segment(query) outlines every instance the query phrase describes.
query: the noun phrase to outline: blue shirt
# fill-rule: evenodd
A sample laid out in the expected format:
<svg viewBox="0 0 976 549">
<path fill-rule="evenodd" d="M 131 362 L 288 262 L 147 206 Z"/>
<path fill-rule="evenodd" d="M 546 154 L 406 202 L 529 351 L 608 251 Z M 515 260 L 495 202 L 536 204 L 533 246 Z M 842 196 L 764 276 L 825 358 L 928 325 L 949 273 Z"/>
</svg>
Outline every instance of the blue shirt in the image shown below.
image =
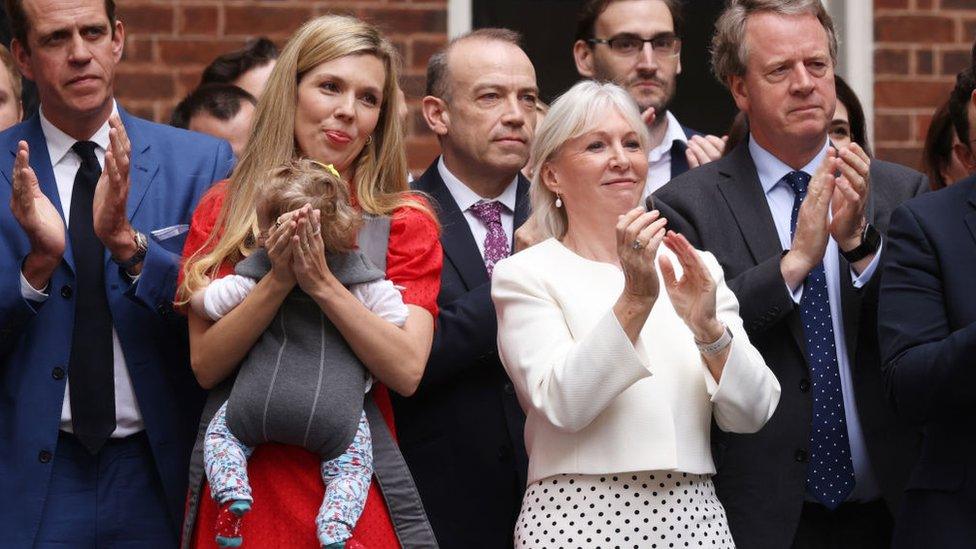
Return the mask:
<svg viewBox="0 0 976 549">
<path fill-rule="evenodd" d="M 844 332 L 838 247 L 833 238 L 829 238 L 823 259 L 841 384 L 844 401 L 845 413 L 855 477 L 855 486 L 847 501 L 870 501 L 882 497 L 871 466 L 855 400 L 851 368 Z M 748 147 L 754 163 L 783 249 L 787 251 L 791 246 L 790 222 L 795 194 L 782 177 L 795 170 L 758 145 L 750 135 Z M 880 247 L 870 264 L 859 276 L 852 269 L 849 274 L 855 288 L 860 288 L 869 282 L 877 267 L 881 253 Z M 812 176 L 828 153 L 829 141 L 825 138 L 823 149 L 805 166 L 800 170 Z M 799 303 L 803 289 L 802 283 L 797 289 L 786 288 L 795 302 Z"/>
</svg>

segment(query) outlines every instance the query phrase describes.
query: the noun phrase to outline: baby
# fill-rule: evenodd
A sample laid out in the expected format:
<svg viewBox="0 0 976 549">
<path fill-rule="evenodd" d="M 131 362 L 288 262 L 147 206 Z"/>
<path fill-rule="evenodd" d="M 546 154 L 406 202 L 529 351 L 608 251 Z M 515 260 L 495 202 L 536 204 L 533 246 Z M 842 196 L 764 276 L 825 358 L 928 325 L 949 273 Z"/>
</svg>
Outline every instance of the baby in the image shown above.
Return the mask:
<svg viewBox="0 0 976 549">
<path fill-rule="evenodd" d="M 212 419 L 206 433 L 204 449 L 205 470 L 213 496 L 220 506 L 216 542 L 222 548 L 242 545 L 241 523 L 253 500 L 247 475 L 247 460 L 257 443 L 276 442 L 303 446 L 321 457 L 321 475 L 327 489 L 316 522 L 319 541 L 327 549 L 344 548 L 364 506 L 372 474 L 372 440 L 362 402 L 370 384 L 370 375 L 317 304 L 296 286 L 283 302 L 277 314 L 242 363 L 229 398 Z M 378 268 L 354 247 L 357 233 L 362 225 L 362 215 L 349 203 L 349 189 L 332 167 L 309 160 L 299 160 L 272 171 L 257 200 L 258 244 L 263 245 L 268 232 L 282 215 L 308 205 L 319 212 L 319 223 L 315 230 L 323 239 L 327 263 L 332 273 L 372 312 L 402 328 L 409 313 L 400 293 Z M 237 264 L 235 274 L 216 280 L 192 295 L 190 305 L 197 314 L 216 321 L 238 306 L 272 265 L 263 246 Z"/>
</svg>

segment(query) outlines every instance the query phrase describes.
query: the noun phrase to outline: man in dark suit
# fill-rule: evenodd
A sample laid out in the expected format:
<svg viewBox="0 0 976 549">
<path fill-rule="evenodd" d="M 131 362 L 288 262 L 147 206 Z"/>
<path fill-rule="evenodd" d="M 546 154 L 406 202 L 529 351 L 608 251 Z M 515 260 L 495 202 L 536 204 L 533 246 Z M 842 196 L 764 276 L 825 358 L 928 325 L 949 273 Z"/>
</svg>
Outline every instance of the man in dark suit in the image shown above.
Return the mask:
<svg viewBox="0 0 976 549">
<path fill-rule="evenodd" d="M 115 67 L 121 58 L 125 35 L 111 0 L 80 0 L 68 3 L 45 0 L 7 0 L 15 37 L 12 50 L 22 73 L 37 84 L 42 112 L 0 134 L 0 203 L 10 204 L 11 212 L 0 217 L 0 495 L 0 529 L 5 547 L 175 546 L 186 492 L 188 462 L 203 395 L 190 372 L 185 321 L 171 309 L 183 238 L 194 204 L 213 181 L 227 176 L 233 159 L 225 142 L 140 120 L 125 113 L 112 98 Z"/>
<path fill-rule="evenodd" d="M 675 177 L 695 167 L 722 157 L 725 140 L 715 136 L 706 136 L 680 124 L 669 108 L 676 92 L 677 78 L 681 71 L 682 2 L 678 0 L 586 0 L 580 10 L 573 53 L 577 71 L 582 77 L 618 83 L 633 97 L 647 122 L 651 139 L 648 146 L 649 168 L 644 194 L 645 198 Z"/>
<path fill-rule="evenodd" d="M 976 412 L 976 283 L 976 177 L 970 177 L 945 189 L 907 202 L 892 214 L 881 281 L 879 308 L 879 333 L 887 391 L 898 413 L 923 427 L 921 457 L 912 470 L 895 534 L 895 548 L 939 547 L 949 549 L 971 547 L 976 534 Z"/>
<path fill-rule="evenodd" d="M 748 548 L 818 547 L 886 547 L 915 439 L 911 432 L 898 424 L 884 397 L 876 335 L 877 266 L 885 246 L 883 237 L 892 208 L 926 188 L 925 178 L 915 171 L 869 158 L 855 143 L 838 151 L 831 147 L 826 134 L 836 103 L 833 74 L 836 46 L 831 19 L 818 0 L 772 0 L 760 3 L 734 0 L 718 21 L 712 60 L 717 75 L 729 88 L 739 108 L 749 116 L 751 134 L 726 157 L 676 178 L 652 197 L 675 229 L 716 256 L 740 302 L 740 312 L 750 336 L 784 389 L 775 415 L 757 435 L 738 435 L 715 432 L 713 450 L 718 472 L 714 480 L 736 544 Z"/>
<path fill-rule="evenodd" d="M 482 29 L 452 41 L 444 51 L 431 57 L 427 69 L 427 96 L 423 99 L 424 117 L 441 142 L 442 155 L 413 186 L 433 198 L 441 225 L 445 258 L 438 304 L 440 309 L 430 359 L 416 394 L 409 398 L 394 398 L 400 447 L 412 471 L 438 542 L 442 548 L 498 548 L 512 546 L 514 526 L 525 486 L 527 463 L 523 439 L 524 416 L 497 354 L 495 312 L 490 296 L 490 278 L 495 263 L 512 252 L 514 231 L 528 217 L 528 182 L 519 173 L 528 158 L 537 93 L 534 67 L 519 45 L 518 34 L 503 29 Z"/>
</svg>

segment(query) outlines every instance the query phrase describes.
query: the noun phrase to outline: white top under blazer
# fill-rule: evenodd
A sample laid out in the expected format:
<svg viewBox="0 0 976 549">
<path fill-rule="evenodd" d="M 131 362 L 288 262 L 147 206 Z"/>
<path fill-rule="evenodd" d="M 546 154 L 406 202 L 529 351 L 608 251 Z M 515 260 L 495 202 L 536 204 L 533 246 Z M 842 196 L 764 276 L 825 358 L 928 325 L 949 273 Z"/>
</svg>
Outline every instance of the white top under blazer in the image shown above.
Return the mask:
<svg viewBox="0 0 976 549">
<path fill-rule="evenodd" d="M 556 239 L 549 239 L 497 263 L 492 278 L 492 295 L 498 318 L 498 344 L 501 360 L 517 390 L 519 401 L 526 414 L 525 441 L 529 456 L 528 484 L 558 474 L 597 474 L 637 471 L 676 471 L 698 474 L 715 474 L 710 448 L 710 428 L 712 416 L 723 431 L 746 433 L 757 432 L 773 414 L 780 396 L 780 385 L 744 332 L 735 296 L 726 285 L 721 268 L 710 253 L 698 252 L 717 283 L 717 318 L 729 327 L 734 337 L 720 383 L 714 381 L 695 344 L 693 334 L 676 313 L 663 286 L 635 345 L 631 343 L 612 311 L 624 285 L 623 273 L 616 265 L 588 260 L 572 252 Z M 673 253 L 661 246 L 659 254 L 667 254 L 680 277 L 681 267 Z"/>
</svg>

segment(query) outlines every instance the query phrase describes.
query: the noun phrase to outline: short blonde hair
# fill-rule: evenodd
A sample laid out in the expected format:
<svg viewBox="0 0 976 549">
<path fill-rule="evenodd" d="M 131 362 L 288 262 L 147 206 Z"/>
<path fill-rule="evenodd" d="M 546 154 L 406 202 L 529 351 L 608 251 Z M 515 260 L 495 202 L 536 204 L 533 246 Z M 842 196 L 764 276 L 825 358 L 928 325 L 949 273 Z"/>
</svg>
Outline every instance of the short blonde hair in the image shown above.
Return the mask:
<svg viewBox="0 0 976 549">
<path fill-rule="evenodd" d="M 334 253 L 348 252 L 355 248 L 356 235 L 363 222 L 362 215 L 351 205 L 348 184 L 341 179 L 332 168 L 311 159 L 298 159 L 272 170 L 260 189 L 256 212 L 258 219 L 271 223 L 282 215 L 308 205 L 320 212 L 321 234 L 326 251 Z"/>
<path fill-rule="evenodd" d="M 745 76 L 748 56 L 746 25 L 749 17 L 761 13 L 769 13 L 786 16 L 809 15 L 815 16 L 826 31 L 829 51 L 832 62 L 836 65 L 838 44 L 832 19 L 820 0 L 730 0 L 728 7 L 723 11 L 715 25 L 716 30 L 711 43 L 711 62 L 714 75 L 724 85 L 728 86 L 731 76 Z"/>
<path fill-rule="evenodd" d="M 568 224 L 565 208 L 555 208 L 554 202 L 557 196 L 541 181 L 542 167 L 557 156 L 562 146 L 568 141 L 595 129 L 605 117 L 609 109 L 616 109 L 636 132 L 642 149 L 647 150 L 650 140 L 646 125 L 633 99 L 625 90 L 613 83 L 584 80 L 577 83 L 551 104 L 548 113 L 537 129 L 532 148 L 530 171 L 532 175 L 530 197 L 533 212 L 531 217 L 543 238 L 563 238 Z"/>
</svg>

